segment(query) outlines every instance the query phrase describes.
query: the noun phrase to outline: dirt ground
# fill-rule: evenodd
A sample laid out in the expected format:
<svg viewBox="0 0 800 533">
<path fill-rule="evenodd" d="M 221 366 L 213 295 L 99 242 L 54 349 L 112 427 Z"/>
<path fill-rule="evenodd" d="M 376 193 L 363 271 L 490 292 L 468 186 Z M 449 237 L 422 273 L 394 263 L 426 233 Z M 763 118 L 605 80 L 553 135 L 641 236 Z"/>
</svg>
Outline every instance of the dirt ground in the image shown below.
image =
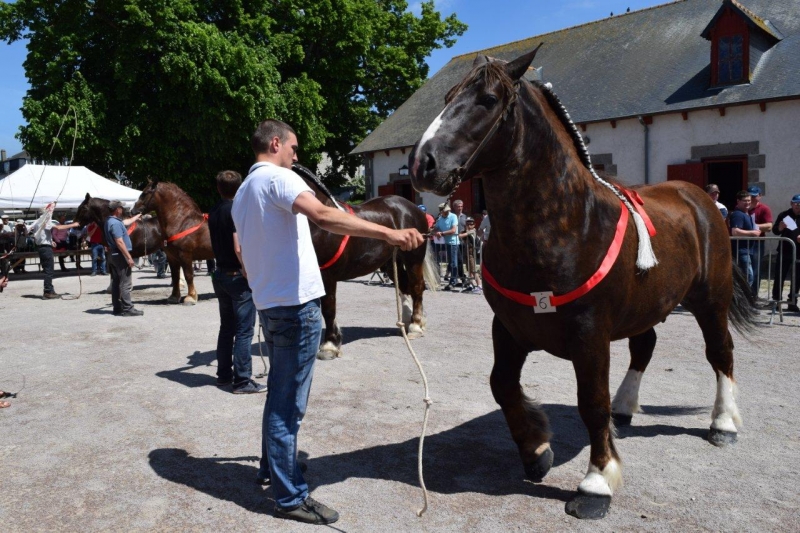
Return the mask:
<svg viewBox="0 0 800 533">
<path fill-rule="evenodd" d="M 737 445 L 719 450 L 705 441 L 715 390 L 714 374 L 705 359 L 701 334 L 691 315 L 677 310 L 659 327 L 655 357 L 644 377 L 640 399 L 644 412 L 619 431 L 617 446 L 623 461 L 624 487 L 615 494 L 609 516 L 602 521 L 580 522 L 563 511 L 588 466 L 588 437 L 576 409 L 576 384 L 570 364 L 544 353 L 531 353 L 521 379 L 527 394 L 541 401 L 553 425 L 554 467 L 541 485 L 526 483 L 515 446 L 487 383 L 492 364 L 489 308 L 481 295 L 426 292 L 427 334 L 413 344 L 427 371 L 433 402 L 423 460 L 431 507 L 421 519 L 414 514 L 422 502 L 416 474 L 416 454 L 423 413 L 423 388 L 415 365 L 396 331 L 393 288 L 367 285 L 364 279 L 339 285 L 339 318 L 347 344 L 342 359 L 317 364 L 308 412 L 299 437 L 313 496 L 341 512 L 333 530 L 355 531 L 800 531 L 800 497 L 797 492 L 800 464 L 798 364 L 800 316 L 791 314 L 769 326 L 766 312 L 758 334 L 750 341 L 736 337 L 736 368 L 744 426 Z M 273 519 L 271 491 L 256 484 L 264 395 L 239 396 L 215 387 L 215 344 L 219 318 L 208 275 L 197 277 L 200 302 L 194 307 L 166 305 L 167 282 L 146 269 L 135 273 L 133 297 L 144 318 L 112 317 L 106 277 L 82 278 L 83 294 L 78 300 L 42 301 L 42 280 L 14 280 L 0 297 L 3 343 L 0 349 L 0 390 L 19 391 L 10 408 L 0 410 L 0 528 L 4 531 L 303 531 L 314 527 Z M 622 381 L 628 362 L 626 342 L 612 344 L 612 390 Z M 77 276 L 56 279 L 57 292 L 79 292 Z M 264 370 L 254 341 L 254 372 Z"/>
</svg>

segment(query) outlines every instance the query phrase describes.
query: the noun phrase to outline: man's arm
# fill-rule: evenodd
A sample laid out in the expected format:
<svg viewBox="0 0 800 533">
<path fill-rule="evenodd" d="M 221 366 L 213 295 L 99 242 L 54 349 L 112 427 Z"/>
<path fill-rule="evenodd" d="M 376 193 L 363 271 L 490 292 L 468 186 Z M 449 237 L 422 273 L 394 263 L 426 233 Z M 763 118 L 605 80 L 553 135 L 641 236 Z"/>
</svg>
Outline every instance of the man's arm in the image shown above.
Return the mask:
<svg viewBox="0 0 800 533">
<path fill-rule="evenodd" d="M 125 258 L 128 266 L 132 267 L 134 264 L 133 258 L 131 256 L 126 246 L 122 237 L 115 238 L 115 242 L 119 251 Z"/>
<path fill-rule="evenodd" d="M 141 219 L 142 215 L 141 213 L 138 214 L 133 216 L 126 219 L 122 221 L 124 226 L 129 226 L 140 219 Z"/>
<path fill-rule="evenodd" d="M 746 230 L 732 226 L 731 231 L 732 236 L 751 236 L 756 237 L 760 236 L 760 230 L 758 229 L 750 230 Z"/>
<path fill-rule="evenodd" d="M 415 228 L 396 230 L 373 223 L 324 205 L 310 192 L 304 191 L 298 195 L 292 206 L 294 212 L 301 213 L 318 226 L 327 231 L 338 234 L 372 238 L 383 240 L 392 245 L 398 246 L 405 251 L 414 249 L 423 244 L 424 238 Z"/>
<path fill-rule="evenodd" d="M 240 270 L 243 276 L 247 279 L 247 274 L 244 265 L 244 263 L 241 252 L 241 247 L 238 239 L 238 235 L 235 231 L 233 234 L 233 245 L 235 253 L 241 266 Z"/>
<path fill-rule="evenodd" d="M 64 230 L 66 230 L 79 227 L 81 223 L 77 222 L 72 222 L 74 223 L 53 226 L 53 229 Z"/>
</svg>

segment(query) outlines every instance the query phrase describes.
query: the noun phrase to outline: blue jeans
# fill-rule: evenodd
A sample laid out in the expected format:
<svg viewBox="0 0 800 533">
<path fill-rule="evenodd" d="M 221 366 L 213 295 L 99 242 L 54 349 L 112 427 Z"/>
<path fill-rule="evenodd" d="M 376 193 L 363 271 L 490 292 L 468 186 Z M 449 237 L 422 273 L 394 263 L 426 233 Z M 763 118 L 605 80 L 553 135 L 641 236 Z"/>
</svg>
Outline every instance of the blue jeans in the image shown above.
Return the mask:
<svg viewBox="0 0 800 533">
<path fill-rule="evenodd" d="M 757 297 L 759 291 L 761 278 L 760 274 L 761 268 L 761 258 L 763 257 L 764 247 L 763 241 L 759 241 L 755 243 L 751 243 L 750 260 L 753 271 L 753 279 L 751 283 L 751 289 L 755 297 Z"/>
<path fill-rule="evenodd" d="M 751 261 L 751 257 L 747 250 L 740 250 L 737 256 L 737 263 L 742 272 L 745 276 L 747 280 L 748 285 L 752 286 L 754 277 L 752 265 Z"/>
<path fill-rule="evenodd" d="M 106 274 L 106 268 L 105 251 L 103 245 L 99 243 L 91 244 L 92 268 L 92 273 L 100 272 L 102 274 Z"/>
<path fill-rule="evenodd" d="M 301 504 L 308 497 L 308 487 L 297 461 L 297 435 L 306 410 L 313 374 L 314 365 L 321 338 L 322 322 L 319 298 L 296 306 L 277 307 L 259 311 L 270 363 L 268 379 L 268 389 L 262 427 L 262 455 L 260 464 L 259 477 L 270 478 L 276 507 L 283 509 L 291 509 Z"/>
<path fill-rule="evenodd" d="M 254 330 L 256 311 L 252 298 L 252 293 L 247 281 L 240 273 L 230 274 L 218 269 L 212 277 L 213 288 L 218 300 L 220 319 L 220 327 L 218 335 L 216 353 L 218 365 L 217 376 L 220 381 L 233 380 L 235 386 L 250 380 L 252 373 L 252 365 L 251 346 Z"/>
<path fill-rule="evenodd" d="M 459 260 L 459 252 L 460 248 L 458 244 L 453 245 L 447 244 L 448 260 L 448 268 L 450 275 L 449 285 L 455 286 L 458 279 L 460 277 L 458 268 Z"/>
</svg>

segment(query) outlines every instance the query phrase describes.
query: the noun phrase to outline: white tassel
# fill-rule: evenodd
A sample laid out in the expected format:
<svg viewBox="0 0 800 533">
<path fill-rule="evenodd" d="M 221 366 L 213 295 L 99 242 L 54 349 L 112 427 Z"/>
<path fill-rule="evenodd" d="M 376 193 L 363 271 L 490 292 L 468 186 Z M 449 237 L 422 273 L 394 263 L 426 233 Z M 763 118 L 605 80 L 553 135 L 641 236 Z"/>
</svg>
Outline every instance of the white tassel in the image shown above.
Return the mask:
<svg viewBox="0 0 800 533">
<path fill-rule="evenodd" d="M 633 211 L 633 216 L 637 231 L 638 237 L 638 244 L 637 267 L 644 271 L 648 270 L 658 264 L 658 260 L 655 256 L 652 246 L 648 230 L 644 221 L 638 212 Z"/>
</svg>

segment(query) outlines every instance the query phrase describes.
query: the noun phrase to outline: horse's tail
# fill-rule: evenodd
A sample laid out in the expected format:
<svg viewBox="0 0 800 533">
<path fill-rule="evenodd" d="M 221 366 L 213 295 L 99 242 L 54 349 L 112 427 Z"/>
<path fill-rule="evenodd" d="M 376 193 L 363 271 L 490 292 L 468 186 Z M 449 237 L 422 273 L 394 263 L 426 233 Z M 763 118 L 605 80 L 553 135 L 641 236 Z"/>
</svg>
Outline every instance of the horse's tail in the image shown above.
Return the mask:
<svg viewBox="0 0 800 533">
<path fill-rule="evenodd" d="M 755 300 L 746 278 L 737 265 L 732 262 L 733 280 L 733 292 L 731 305 L 729 308 L 729 320 L 734 329 L 743 336 L 749 336 L 755 332 L 757 323 L 756 321 L 757 313 L 755 309 Z"/>
<path fill-rule="evenodd" d="M 426 238 L 426 250 L 425 259 L 423 265 L 423 278 L 430 291 L 438 291 L 441 283 L 440 270 L 435 258 L 435 254 L 429 241 Z"/>
</svg>

